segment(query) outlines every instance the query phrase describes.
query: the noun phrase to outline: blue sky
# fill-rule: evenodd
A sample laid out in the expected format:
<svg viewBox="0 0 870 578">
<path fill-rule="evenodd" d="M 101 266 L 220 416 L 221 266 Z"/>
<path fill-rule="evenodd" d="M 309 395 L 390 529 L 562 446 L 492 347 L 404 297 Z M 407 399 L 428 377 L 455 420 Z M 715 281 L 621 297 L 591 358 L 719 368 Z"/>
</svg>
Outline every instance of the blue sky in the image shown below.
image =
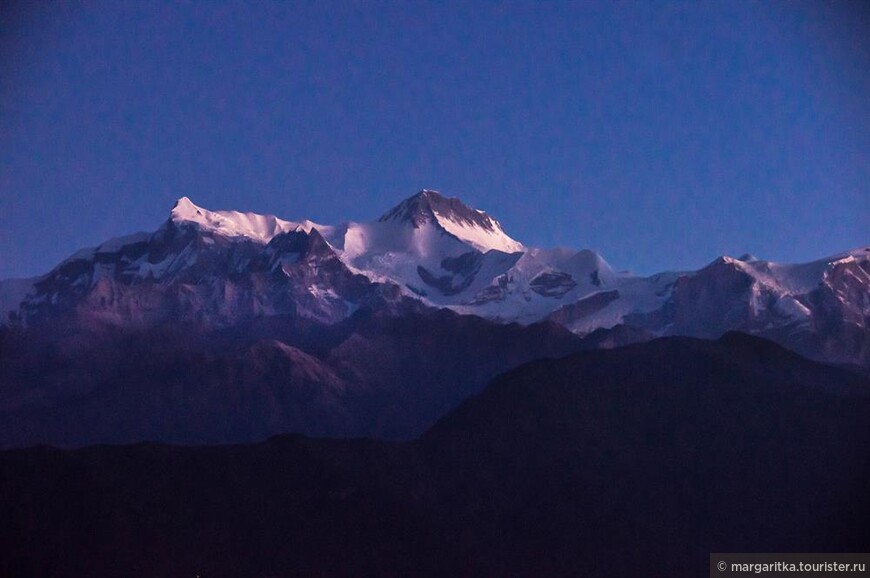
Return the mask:
<svg viewBox="0 0 870 578">
<path fill-rule="evenodd" d="M 6 3 L 0 11 L 0 278 L 41 274 L 75 250 L 117 235 L 159 227 L 176 198 L 185 194 L 204 207 L 258 211 L 328 223 L 371 219 L 421 188 L 437 189 L 497 216 L 509 234 L 529 245 L 586 247 L 598 250 L 617 268 L 649 273 L 664 269 L 697 268 L 721 254 L 751 253 L 775 260 L 804 261 L 870 242 L 870 46 L 870 13 L 865 3 L 759 2 L 636 3 L 538 2 L 359 2 L 271 3 L 174 2 Z"/>
</svg>

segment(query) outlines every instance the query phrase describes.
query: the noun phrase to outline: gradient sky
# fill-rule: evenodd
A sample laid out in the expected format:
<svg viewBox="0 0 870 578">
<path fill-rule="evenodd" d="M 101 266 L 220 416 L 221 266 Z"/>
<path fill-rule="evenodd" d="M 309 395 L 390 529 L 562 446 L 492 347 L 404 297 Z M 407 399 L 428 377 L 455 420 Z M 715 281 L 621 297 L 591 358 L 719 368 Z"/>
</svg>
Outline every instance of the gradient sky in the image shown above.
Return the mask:
<svg viewBox="0 0 870 578">
<path fill-rule="evenodd" d="M 600 251 L 614 267 L 642 272 L 700 267 L 720 254 L 752 253 L 773 260 L 807 260 L 870 243 L 870 11 L 867 3 L 741 2 L 664 3 L 318 2 L 264 3 L 172 2 L 5 3 L 0 10 L 0 278 L 41 274 L 77 249 L 132 231 L 157 229 L 179 195 L 212 209 L 233 208 L 328 223 L 372 219 L 421 188 L 437 189 L 495 215 L 511 235 L 529 245 L 586 247 Z"/>
</svg>

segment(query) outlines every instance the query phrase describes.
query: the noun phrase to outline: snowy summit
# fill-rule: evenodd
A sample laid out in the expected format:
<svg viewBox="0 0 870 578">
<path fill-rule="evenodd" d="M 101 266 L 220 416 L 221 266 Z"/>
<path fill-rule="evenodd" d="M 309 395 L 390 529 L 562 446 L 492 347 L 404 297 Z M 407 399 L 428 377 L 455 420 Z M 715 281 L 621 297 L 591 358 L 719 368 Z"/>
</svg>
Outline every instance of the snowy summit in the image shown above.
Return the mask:
<svg viewBox="0 0 870 578">
<path fill-rule="evenodd" d="M 317 225 L 307 220 L 300 223 L 291 222 L 280 219 L 272 215 L 264 215 L 248 212 L 244 213 L 236 211 L 211 211 L 195 205 L 188 197 L 184 196 L 177 200 L 170 214 L 170 220 L 177 224 L 193 224 L 198 226 L 203 230 L 212 232 L 227 237 L 244 237 L 267 244 L 275 236 L 282 233 L 300 230 L 308 232 Z"/>
<path fill-rule="evenodd" d="M 428 223 L 439 226 L 452 235 L 482 251 L 495 250 L 507 253 L 524 251 L 523 245 L 506 234 L 498 221 L 480 210 L 470 208 L 457 198 L 448 198 L 433 190 L 424 189 L 417 194 L 404 201 L 380 217 L 379 222 L 399 221 L 412 224 L 416 229 Z"/>
</svg>

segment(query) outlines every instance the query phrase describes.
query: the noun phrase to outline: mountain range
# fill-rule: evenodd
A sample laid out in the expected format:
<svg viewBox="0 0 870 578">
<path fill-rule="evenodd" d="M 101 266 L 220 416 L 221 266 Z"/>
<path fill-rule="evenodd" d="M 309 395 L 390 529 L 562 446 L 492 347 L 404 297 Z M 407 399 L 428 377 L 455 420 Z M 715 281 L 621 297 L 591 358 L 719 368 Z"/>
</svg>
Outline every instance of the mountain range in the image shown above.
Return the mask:
<svg viewBox="0 0 870 578">
<path fill-rule="evenodd" d="M 371 222 L 328 225 L 232 211 L 209 211 L 182 197 L 157 231 L 113 239 L 75 253 L 40 278 L 0 282 L 4 317 L 0 337 L 0 448 L 46 443 L 63 446 L 155 440 L 177 443 L 248 443 L 291 431 L 317 436 L 413 439 L 501 373 L 527 362 L 591 349 L 616 347 L 674 335 L 712 339 L 734 330 L 770 339 L 807 357 L 864 371 L 870 366 L 870 248 L 859 248 L 829 258 L 792 266 L 747 257 L 722 257 L 697 271 L 660 273 L 646 278 L 616 271 L 593 250 L 533 249 L 509 237 L 496 219 L 457 200 L 424 189 Z"/>
<path fill-rule="evenodd" d="M 0 569 L 2 576 L 697 576 L 708 572 L 710 552 L 857 552 L 867 550 L 870 469 L 870 246 L 802 264 L 773 263 L 750 256 L 722 257 L 696 271 L 670 271 L 642 277 L 616 270 L 592 250 L 530 248 L 509 236 L 495 217 L 426 189 L 369 222 L 328 225 L 232 211 L 209 211 L 182 197 L 156 231 L 117 238 L 77 252 L 37 278 L 0 281 Z"/>
<path fill-rule="evenodd" d="M 0 281 L 0 310 L 7 326 L 36 327 L 64 322 L 75 326 L 152 327 L 168 322 L 187 323 L 210 329 L 232 326 L 265 317 L 283 315 L 327 325 L 343 322 L 360 309 L 397 312 L 418 306 L 445 309 L 502 323 L 554 322 L 581 336 L 624 324 L 653 336 L 681 335 L 713 339 L 733 329 L 765 337 L 812 358 L 836 363 L 870 365 L 870 247 L 861 247 L 819 260 L 797 264 L 774 263 L 746 255 L 736 258 L 723 256 L 696 271 L 668 271 L 645 277 L 615 270 L 593 250 L 530 248 L 508 236 L 496 218 L 431 190 L 422 190 L 371 222 L 322 225 L 307 220 L 287 221 L 270 215 L 205 210 L 184 197 L 178 200 L 167 221 L 154 232 L 113 239 L 93 248 L 80 250 L 38 279 Z"/>
</svg>

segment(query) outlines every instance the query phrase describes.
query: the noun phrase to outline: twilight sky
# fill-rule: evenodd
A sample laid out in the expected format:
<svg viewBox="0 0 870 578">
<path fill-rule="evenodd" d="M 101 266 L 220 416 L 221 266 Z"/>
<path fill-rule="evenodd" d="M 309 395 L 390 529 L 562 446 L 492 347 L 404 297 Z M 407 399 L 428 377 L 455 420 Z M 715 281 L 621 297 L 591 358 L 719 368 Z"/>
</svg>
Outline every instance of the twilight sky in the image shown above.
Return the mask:
<svg viewBox="0 0 870 578">
<path fill-rule="evenodd" d="M 600 251 L 614 267 L 648 274 L 663 269 L 697 268 L 721 254 L 751 253 L 774 260 L 803 261 L 870 243 L 870 3 L 756 2 L 744 1 L 687 3 L 494 2 L 121 2 L 57 3 L 5 2 L 0 10 L 0 278 L 41 274 L 77 249 L 132 231 L 157 229 L 179 195 L 208 208 L 248 210 L 328 223 L 372 219 L 421 188 L 437 189 L 497 216 L 509 234 L 529 245 L 586 247 Z"/>
</svg>

